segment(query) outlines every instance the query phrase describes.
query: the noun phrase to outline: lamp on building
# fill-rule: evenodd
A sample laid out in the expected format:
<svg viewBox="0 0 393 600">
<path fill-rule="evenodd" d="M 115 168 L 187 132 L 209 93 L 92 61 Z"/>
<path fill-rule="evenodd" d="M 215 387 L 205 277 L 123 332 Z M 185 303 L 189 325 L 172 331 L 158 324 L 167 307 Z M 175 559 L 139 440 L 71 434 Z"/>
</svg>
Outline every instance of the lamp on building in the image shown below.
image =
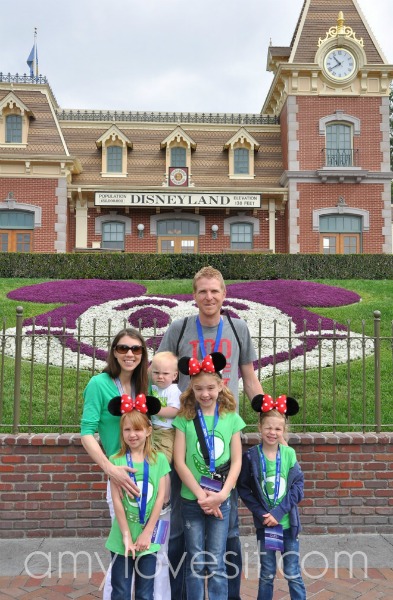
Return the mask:
<svg viewBox="0 0 393 600">
<path fill-rule="evenodd" d="M 213 224 L 211 227 L 212 233 L 212 237 L 213 239 L 217 239 L 217 233 L 219 228 L 217 224 Z"/>
<path fill-rule="evenodd" d="M 141 238 L 144 236 L 144 230 L 145 228 L 144 224 L 141 223 L 137 225 L 138 233 L 138 237 Z"/>
</svg>

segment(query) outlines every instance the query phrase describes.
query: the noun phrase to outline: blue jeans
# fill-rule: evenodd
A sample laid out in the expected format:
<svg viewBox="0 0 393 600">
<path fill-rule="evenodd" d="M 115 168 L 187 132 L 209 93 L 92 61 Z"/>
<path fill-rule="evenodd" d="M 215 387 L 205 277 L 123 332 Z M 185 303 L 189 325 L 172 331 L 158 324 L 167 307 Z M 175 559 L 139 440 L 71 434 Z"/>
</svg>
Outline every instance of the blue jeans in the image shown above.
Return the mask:
<svg viewBox="0 0 393 600">
<path fill-rule="evenodd" d="M 171 517 L 170 536 L 168 546 L 168 553 L 171 593 L 172 600 L 186 600 L 185 573 L 185 543 L 182 518 L 181 497 L 181 480 L 173 467 L 170 473 L 171 481 Z"/>
<path fill-rule="evenodd" d="M 181 488 L 181 481 L 175 469 L 170 472 L 171 480 L 171 523 L 170 536 L 168 550 L 168 555 L 170 563 L 170 571 L 171 593 L 172 600 L 186 600 L 185 569 L 184 557 L 185 555 L 185 544 L 182 519 L 181 498 L 180 494 Z M 242 568 L 242 559 L 238 520 L 238 494 L 236 488 L 231 491 L 231 500 L 228 536 L 226 547 L 227 556 L 226 563 L 226 569 L 228 580 L 228 600 L 241 600 L 240 596 L 240 592 Z"/>
<path fill-rule="evenodd" d="M 228 582 L 225 565 L 225 554 L 229 523 L 230 503 L 228 498 L 220 507 L 223 516 L 223 520 L 204 513 L 196 501 L 182 499 L 182 513 L 185 539 L 187 552 L 186 563 L 186 580 L 187 600 L 204 600 L 205 577 L 207 577 L 208 585 L 208 594 L 209 600 L 228 600 Z"/>
<path fill-rule="evenodd" d="M 117 555 L 111 552 L 112 562 L 111 583 L 112 587 L 111 600 L 130 600 L 131 596 L 131 585 L 133 572 L 135 568 L 135 600 L 153 600 L 154 596 L 154 579 L 156 567 L 156 553 L 151 553 L 140 556 L 135 559 L 129 556 Z"/>
<path fill-rule="evenodd" d="M 241 600 L 240 596 L 240 592 L 242 569 L 242 562 L 241 545 L 239 535 L 238 512 L 238 493 L 236 488 L 232 490 L 230 498 L 231 503 L 230 508 L 229 525 L 228 536 L 226 546 L 226 569 L 228 580 L 228 600 Z"/>
<path fill-rule="evenodd" d="M 283 573 L 288 583 L 289 591 L 291 600 L 306 600 L 306 591 L 304 583 L 302 579 L 299 558 L 299 540 L 291 538 L 291 529 L 284 529 Z M 272 600 L 273 596 L 273 584 L 276 573 L 276 552 L 271 550 L 265 550 L 264 541 L 264 529 L 257 529 L 257 539 L 259 544 L 260 562 L 260 571 L 258 595 L 257 600 Z"/>
</svg>

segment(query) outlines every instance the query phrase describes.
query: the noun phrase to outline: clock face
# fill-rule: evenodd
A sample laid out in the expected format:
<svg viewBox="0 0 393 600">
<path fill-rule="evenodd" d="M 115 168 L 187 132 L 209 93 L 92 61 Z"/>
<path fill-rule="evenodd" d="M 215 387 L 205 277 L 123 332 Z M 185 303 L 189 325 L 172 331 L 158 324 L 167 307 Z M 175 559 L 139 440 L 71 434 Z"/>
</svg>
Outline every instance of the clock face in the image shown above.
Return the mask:
<svg viewBox="0 0 393 600">
<path fill-rule="evenodd" d="M 343 48 L 335 48 L 327 53 L 324 63 L 325 70 L 329 77 L 338 80 L 344 80 L 350 78 L 355 71 L 356 67 L 356 60 L 351 52 Z"/>
</svg>

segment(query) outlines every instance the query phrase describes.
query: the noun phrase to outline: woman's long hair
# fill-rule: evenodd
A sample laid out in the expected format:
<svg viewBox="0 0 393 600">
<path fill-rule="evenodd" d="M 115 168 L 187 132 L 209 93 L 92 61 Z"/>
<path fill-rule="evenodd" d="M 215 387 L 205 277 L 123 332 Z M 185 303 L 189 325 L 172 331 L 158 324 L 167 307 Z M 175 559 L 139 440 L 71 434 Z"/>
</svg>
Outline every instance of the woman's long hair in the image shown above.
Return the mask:
<svg viewBox="0 0 393 600">
<path fill-rule="evenodd" d="M 191 377 L 188 387 L 181 395 L 180 400 L 180 409 L 178 415 L 184 417 L 188 420 L 194 419 L 196 415 L 197 404 L 192 384 L 198 380 L 199 374 Z M 219 410 L 219 416 L 227 412 L 236 412 L 236 402 L 232 392 L 224 384 L 222 389 L 219 393 L 217 401 Z M 215 377 L 218 382 L 222 384 L 222 378 L 216 373 L 209 373 L 210 376 Z M 200 373 L 205 375 L 207 373 Z"/>
<path fill-rule="evenodd" d="M 139 341 L 143 348 L 140 362 L 132 373 L 131 378 L 135 387 L 135 393 L 138 394 L 142 393 L 147 394 L 148 388 L 148 376 L 147 372 L 148 368 L 148 357 L 146 344 L 144 339 L 138 330 L 131 328 L 125 328 L 117 333 L 117 334 L 113 340 L 107 358 L 107 365 L 103 370 L 103 372 L 107 373 L 114 379 L 120 375 L 121 369 L 117 359 L 114 354 L 117 345 L 122 337 L 127 336 Z"/>
<path fill-rule="evenodd" d="M 135 430 L 139 431 L 151 428 L 151 434 L 146 438 L 144 452 L 145 457 L 150 464 L 156 463 L 157 454 L 152 443 L 152 425 L 149 417 L 145 414 L 143 414 L 136 410 L 131 410 L 133 411 L 123 414 L 120 420 L 120 434 L 121 444 L 119 452 L 115 456 L 120 457 L 125 455 L 128 449 L 128 446 L 124 440 L 123 431 L 124 425 L 129 424 Z"/>
</svg>

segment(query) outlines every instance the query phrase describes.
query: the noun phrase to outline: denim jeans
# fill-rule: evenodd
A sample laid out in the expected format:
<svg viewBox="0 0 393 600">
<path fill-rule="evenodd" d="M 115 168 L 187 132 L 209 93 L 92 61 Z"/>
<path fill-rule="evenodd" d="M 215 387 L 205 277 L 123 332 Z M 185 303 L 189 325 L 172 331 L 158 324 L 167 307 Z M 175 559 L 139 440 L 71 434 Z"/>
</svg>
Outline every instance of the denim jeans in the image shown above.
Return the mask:
<svg viewBox="0 0 393 600">
<path fill-rule="evenodd" d="M 156 567 L 156 554 L 152 553 L 140 556 L 135 559 L 115 554 L 111 552 L 112 564 L 111 582 L 112 586 L 111 600 L 130 600 L 131 594 L 132 575 L 135 569 L 135 600 L 153 600 L 154 596 L 154 579 Z"/>
<path fill-rule="evenodd" d="M 170 473 L 171 481 L 171 519 L 170 536 L 168 546 L 168 552 L 169 568 L 171 591 L 171 600 L 186 600 L 185 571 L 185 543 L 182 518 L 181 495 L 181 480 L 173 467 Z"/>
<path fill-rule="evenodd" d="M 283 566 L 280 562 L 280 568 L 283 568 L 283 574 L 288 583 L 289 591 L 291 600 L 306 600 L 306 591 L 304 583 L 302 579 L 299 558 L 299 540 L 291 538 L 291 529 L 284 529 L 284 541 Z M 257 600 L 272 600 L 273 596 L 273 584 L 276 573 L 276 552 L 271 550 L 265 550 L 264 541 L 264 529 L 257 529 L 257 539 L 259 543 L 260 563 L 261 570 L 260 571 L 258 595 Z"/>
<path fill-rule="evenodd" d="M 182 499 L 182 514 L 187 554 L 186 559 L 186 580 L 187 600 L 204 600 L 205 576 L 207 580 L 209 600 L 228 600 L 228 582 L 225 565 L 226 542 L 228 533 L 230 506 L 230 499 L 226 500 L 220 507 L 223 517 L 222 519 L 204 513 L 196 501 Z"/>
<path fill-rule="evenodd" d="M 231 503 L 230 506 L 229 527 L 226 548 L 227 557 L 226 558 L 226 569 L 228 580 L 228 600 L 241 600 L 240 596 L 240 592 L 242 569 L 242 562 L 241 545 L 239 535 L 238 512 L 238 493 L 236 488 L 232 490 L 230 498 Z"/>
</svg>

